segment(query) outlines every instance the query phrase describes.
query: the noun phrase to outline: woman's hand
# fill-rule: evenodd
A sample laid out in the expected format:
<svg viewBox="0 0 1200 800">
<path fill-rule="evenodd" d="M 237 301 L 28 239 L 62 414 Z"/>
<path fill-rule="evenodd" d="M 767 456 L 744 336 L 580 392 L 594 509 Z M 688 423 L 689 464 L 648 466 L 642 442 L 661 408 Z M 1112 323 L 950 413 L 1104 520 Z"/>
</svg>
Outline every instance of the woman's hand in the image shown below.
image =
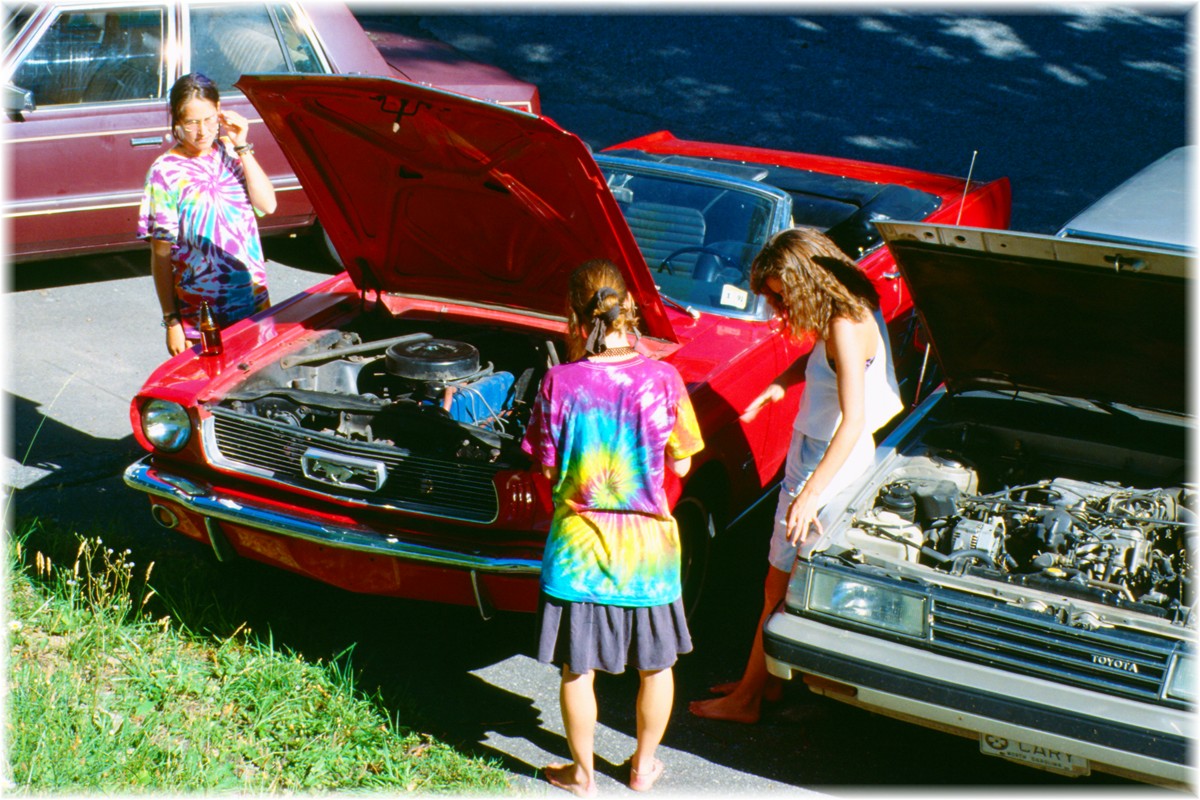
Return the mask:
<svg viewBox="0 0 1200 800">
<path fill-rule="evenodd" d="M 747 407 L 740 417 L 740 422 L 747 423 L 753 421 L 762 409 L 768 404 L 782 400 L 785 395 L 785 389 L 777 383 L 772 383 L 765 388 Z"/>
<path fill-rule="evenodd" d="M 227 135 L 234 146 L 241 146 L 247 144 L 249 128 L 249 122 L 243 115 L 231 110 L 224 110 L 219 113 L 220 123 L 225 126 Z"/>
<path fill-rule="evenodd" d="M 814 529 L 818 537 L 822 532 L 822 527 L 817 516 L 819 509 L 816 496 L 803 490 L 792 500 L 787 513 L 787 539 L 794 546 L 804 543 L 808 538 L 810 531 Z"/>
<path fill-rule="evenodd" d="M 171 356 L 177 355 L 185 350 L 188 346 L 184 333 L 182 324 L 176 321 L 166 329 L 166 344 L 168 351 Z"/>
</svg>

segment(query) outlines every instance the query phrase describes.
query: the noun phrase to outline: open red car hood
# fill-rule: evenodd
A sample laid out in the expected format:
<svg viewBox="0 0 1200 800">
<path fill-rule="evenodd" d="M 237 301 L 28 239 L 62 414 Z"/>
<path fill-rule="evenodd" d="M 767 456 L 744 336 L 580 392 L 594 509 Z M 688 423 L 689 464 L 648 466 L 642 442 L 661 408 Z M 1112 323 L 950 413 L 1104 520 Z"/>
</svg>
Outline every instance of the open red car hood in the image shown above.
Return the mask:
<svg viewBox="0 0 1200 800">
<path fill-rule="evenodd" d="M 252 102 L 280 144 L 357 287 L 498 305 L 558 315 L 564 314 L 568 274 L 587 259 L 608 257 L 622 269 L 650 336 L 675 341 L 650 272 L 602 175 L 584 143 L 549 120 L 490 103 L 394 79 L 359 76 L 307 75 L 244 76 L 236 85 Z"/>
<path fill-rule="evenodd" d="M 876 222 L 905 279 L 952 393 L 980 388 L 1007 391 L 1030 390 L 1094 401 L 1114 402 L 1176 412 L 1186 412 L 1189 372 L 1187 306 L 1188 262 L 1185 254 L 1121 244 L 1072 240 L 1026 233 L 914 223 Z"/>
</svg>

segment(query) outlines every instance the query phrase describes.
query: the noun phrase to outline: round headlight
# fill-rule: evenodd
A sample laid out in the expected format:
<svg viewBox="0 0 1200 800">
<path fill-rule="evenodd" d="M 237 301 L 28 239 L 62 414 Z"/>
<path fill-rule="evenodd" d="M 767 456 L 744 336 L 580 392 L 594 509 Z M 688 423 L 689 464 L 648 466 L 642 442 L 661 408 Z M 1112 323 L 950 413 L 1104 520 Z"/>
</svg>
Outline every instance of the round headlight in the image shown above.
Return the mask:
<svg viewBox="0 0 1200 800">
<path fill-rule="evenodd" d="M 150 400 L 143 408 L 141 416 L 142 430 L 147 439 L 158 449 L 169 452 L 175 452 L 183 448 L 189 440 L 191 432 L 191 422 L 186 410 L 181 404 L 159 399 Z"/>
</svg>

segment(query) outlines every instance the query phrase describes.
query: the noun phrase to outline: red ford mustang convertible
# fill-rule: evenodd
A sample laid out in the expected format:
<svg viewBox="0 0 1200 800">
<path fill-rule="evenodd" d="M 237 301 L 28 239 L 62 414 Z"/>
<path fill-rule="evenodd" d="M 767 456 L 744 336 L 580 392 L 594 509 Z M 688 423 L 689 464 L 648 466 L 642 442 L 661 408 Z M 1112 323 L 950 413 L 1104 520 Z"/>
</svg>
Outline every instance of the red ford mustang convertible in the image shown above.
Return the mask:
<svg viewBox="0 0 1200 800">
<path fill-rule="evenodd" d="M 704 581 L 711 538 L 772 489 L 781 469 L 800 389 L 746 425 L 737 415 L 779 372 L 808 349 L 786 340 L 763 299 L 748 291 L 748 267 L 761 245 L 777 231 L 798 223 L 823 229 L 864 268 L 880 290 L 898 358 L 914 355 L 911 300 L 872 221 L 890 219 L 1007 227 L 1011 195 L 1005 178 L 987 184 L 856 161 L 680 140 L 663 131 L 597 153 L 544 117 L 397 80 L 363 76 L 245 76 L 238 85 L 264 117 L 310 196 L 347 271 L 224 331 L 224 354 L 204 357 L 194 348 L 161 365 L 131 404 L 132 428 L 149 455 L 127 468 L 126 482 L 147 493 L 157 522 L 212 546 L 218 558 L 248 557 L 358 592 L 479 606 L 481 613 L 535 610 L 543 545 L 551 512 L 549 487 L 519 449 L 537 387 L 547 368 L 565 357 L 565 286 L 570 270 L 588 258 L 605 257 L 620 265 L 643 318 L 639 350 L 674 364 L 688 385 L 707 444 L 686 479 L 667 485 L 685 545 L 685 600 L 694 606 Z"/>
</svg>

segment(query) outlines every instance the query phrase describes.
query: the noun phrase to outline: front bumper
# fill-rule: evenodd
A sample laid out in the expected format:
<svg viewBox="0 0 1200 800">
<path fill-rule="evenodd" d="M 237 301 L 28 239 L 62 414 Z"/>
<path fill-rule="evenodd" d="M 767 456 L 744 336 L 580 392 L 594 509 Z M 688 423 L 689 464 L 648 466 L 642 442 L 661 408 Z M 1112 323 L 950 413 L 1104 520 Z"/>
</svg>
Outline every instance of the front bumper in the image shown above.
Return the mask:
<svg viewBox="0 0 1200 800">
<path fill-rule="evenodd" d="M 1189 763 L 1192 716 L 1187 711 L 1164 708 L 1139 701 L 1108 696 L 922 650 L 874 636 L 838 628 L 777 610 L 764 627 L 764 644 L 769 672 L 788 680 L 797 672 L 834 682 L 825 692 L 831 697 L 871 710 L 930 727 L 972 737 L 1004 737 L 1088 760 L 1092 768 L 1153 783 L 1194 786 L 1195 774 Z"/>
<path fill-rule="evenodd" d="M 486 617 L 494 609 L 528 611 L 535 610 L 541 558 L 508 557 L 411 541 L 397 531 L 382 530 L 344 519 L 335 522 L 259 499 L 240 496 L 160 468 L 147 456 L 126 468 L 124 483 L 151 496 L 156 521 L 210 544 L 219 559 L 246 556 L 355 591 L 478 606 Z"/>
</svg>

